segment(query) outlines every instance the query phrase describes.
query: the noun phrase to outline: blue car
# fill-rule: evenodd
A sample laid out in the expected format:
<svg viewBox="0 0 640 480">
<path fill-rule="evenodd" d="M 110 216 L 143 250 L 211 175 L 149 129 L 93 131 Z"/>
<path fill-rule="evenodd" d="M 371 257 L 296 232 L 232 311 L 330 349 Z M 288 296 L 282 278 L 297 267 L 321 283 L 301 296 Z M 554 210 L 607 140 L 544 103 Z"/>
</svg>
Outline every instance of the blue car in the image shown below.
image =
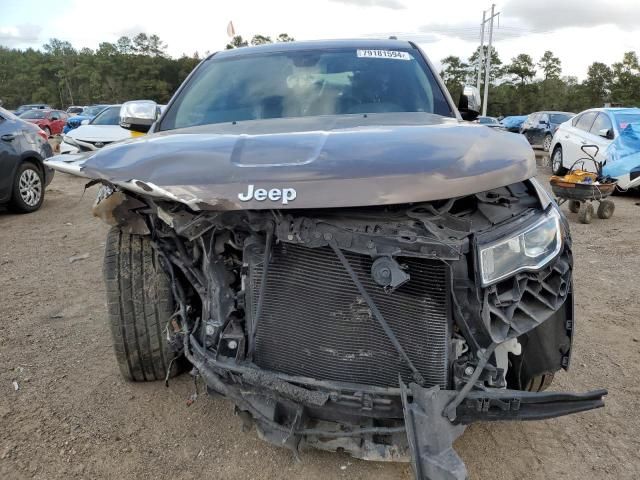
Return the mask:
<svg viewBox="0 0 640 480">
<path fill-rule="evenodd" d="M 63 129 L 63 133 L 66 134 L 71 130 L 80 126 L 84 120 L 90 121 L 101 112 L 111 105 L 94 105 L 85 107 L 81 114 L 74 116 L 69 118 Z"/>
<path fill-rule="evenodd" d="M 508 116 L 503 118 L 500 123 L 506 130 L 515 133 L 519 133 L 522 125 L 527 118 L 527 115 L 522 115 L 518 116 Z"/>
</svg>

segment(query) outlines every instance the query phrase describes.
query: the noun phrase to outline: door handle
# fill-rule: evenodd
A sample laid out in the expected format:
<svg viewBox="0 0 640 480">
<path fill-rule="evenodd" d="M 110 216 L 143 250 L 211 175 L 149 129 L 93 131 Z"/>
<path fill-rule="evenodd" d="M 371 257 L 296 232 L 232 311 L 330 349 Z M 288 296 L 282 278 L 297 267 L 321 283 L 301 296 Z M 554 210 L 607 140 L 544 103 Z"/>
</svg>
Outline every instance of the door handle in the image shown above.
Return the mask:
<svg viewBox="0 0 640 480">
<path fill-rule="evenodd" d="M 10 142 L 14 140 L 17 137 L 13 134 L 5 134 L 1 136 L 0 135 L 0 139 L 4 141 Z"/>
</svg>

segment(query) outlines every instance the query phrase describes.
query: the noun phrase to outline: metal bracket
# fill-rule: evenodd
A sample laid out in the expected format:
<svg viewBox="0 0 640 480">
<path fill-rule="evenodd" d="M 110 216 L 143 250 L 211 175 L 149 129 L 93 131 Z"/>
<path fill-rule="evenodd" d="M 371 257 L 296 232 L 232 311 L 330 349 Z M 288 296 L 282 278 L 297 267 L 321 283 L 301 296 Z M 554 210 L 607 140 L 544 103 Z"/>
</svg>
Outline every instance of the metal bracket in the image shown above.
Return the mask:
<svg viewBox="0 0 640 480">
<path fill-rule="evenodd" d="M 401 382 L 401 396 L 403 405 L 406 431 L 412 457 L 412 462 L 415 478 L 419 480 L 467 480 L 467 471 L 463 462 L 453 448 L 453 443 L 465 430 L 465 425 L 456 425 L 449 421 L 442 413 L 444 409 L 456 395 L 456 391 L 443 391 L 437 386 L 426 389 L 412 383 L 408 387 Z M 409 389 L 412 398 L 409 402 Z"/>
</svg>

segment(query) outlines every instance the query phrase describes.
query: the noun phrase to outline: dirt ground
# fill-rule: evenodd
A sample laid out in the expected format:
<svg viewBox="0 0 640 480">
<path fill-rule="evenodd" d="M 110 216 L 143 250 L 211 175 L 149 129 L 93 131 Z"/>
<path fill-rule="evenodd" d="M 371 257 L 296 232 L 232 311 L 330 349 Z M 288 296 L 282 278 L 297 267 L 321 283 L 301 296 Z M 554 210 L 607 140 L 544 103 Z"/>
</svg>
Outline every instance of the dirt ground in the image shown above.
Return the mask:
<svg viewBox="0 0 640 480">
<path fill-rule="evenodd" d="M 0 479 L 137 478 L 182 479 L 411 479 L 409 465 L 362 462 L 343 455 L 313 451 L 305 452 L 298 464 L 289 452 L 259 441 L 254 430 L 244 434 L 229 402 L 201 395 L 191 407 L 185 402 L 193 392 L 193 384 L 186 374 L 172 381 L 168 389 L 162 383 L 132 384 L 121 379 L 113 356 L 107 324 L 101 269 L 106 227 L 90 214 L 95 188 L 83 194 L 83 180 L 58 173 L 48 190 L 43 208 L 34 214 L 20 216 L 0 211 Z M 640 197 L 616 197 L 616 215 L 609 221 L 595 219 L 591 226 L 579 225 L 575 215 L 569 214 L 574 239 L 577 334 L 570 372 L 559 374 L 551 389 L 583 391 L 603 387 L 610 391 L 605 409 L 543 422 L 487 424 L 472 425 L 455 445 L 466 463 L 472 479 L 640 479 L 640 322 L 638 268 L 640 264 Z"/>
</svg>

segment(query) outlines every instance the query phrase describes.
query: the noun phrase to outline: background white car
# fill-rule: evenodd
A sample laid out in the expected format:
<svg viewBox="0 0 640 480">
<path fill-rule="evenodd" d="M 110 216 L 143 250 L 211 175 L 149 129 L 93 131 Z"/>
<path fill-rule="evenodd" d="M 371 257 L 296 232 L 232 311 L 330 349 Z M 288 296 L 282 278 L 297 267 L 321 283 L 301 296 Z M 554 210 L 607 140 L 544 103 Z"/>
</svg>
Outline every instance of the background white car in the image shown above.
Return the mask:
<svg viewBox="0 0 640 480">
<path fill-rule="evenodd" d="M 601 162 L 607 158 L 607 151 L 612 142 L 619 136 L 621 131 L 628 125 L 634 123 L 640 123 L 640 108 L 596 108 L 582 112 L 569 121 L 560 125 L 553 138 L 551 148 L 551 164 L 554 175 L 564 175 L 578 160 L 588 158 L 582 150 L 582 146 L 596 145 L 599 149 L 595 157 L 596 161 Z M 595 172 L 596 168 L 592 161 L 586 161 L 577 165 L 581 169 L 588 171 Z M 623 180 L 619 178 L 619 185 L 623 188 L 629 188 L 629 185 L 625 185 Z M 586 150 L 592 153 L 596 150 L 591 148 Z"/>
<path fill-rule="evenodd" d="M 65 134 L 60 145 L 60 154 L 68 154 L 92 151 L 97 150 L 111 143 L 127 139 L 132 138 L 132 132 L 119 126 L 120 114 L 120 105 L 113 105 L 105 109 L 88 124 L 74 129 Z"/>
</svg>

